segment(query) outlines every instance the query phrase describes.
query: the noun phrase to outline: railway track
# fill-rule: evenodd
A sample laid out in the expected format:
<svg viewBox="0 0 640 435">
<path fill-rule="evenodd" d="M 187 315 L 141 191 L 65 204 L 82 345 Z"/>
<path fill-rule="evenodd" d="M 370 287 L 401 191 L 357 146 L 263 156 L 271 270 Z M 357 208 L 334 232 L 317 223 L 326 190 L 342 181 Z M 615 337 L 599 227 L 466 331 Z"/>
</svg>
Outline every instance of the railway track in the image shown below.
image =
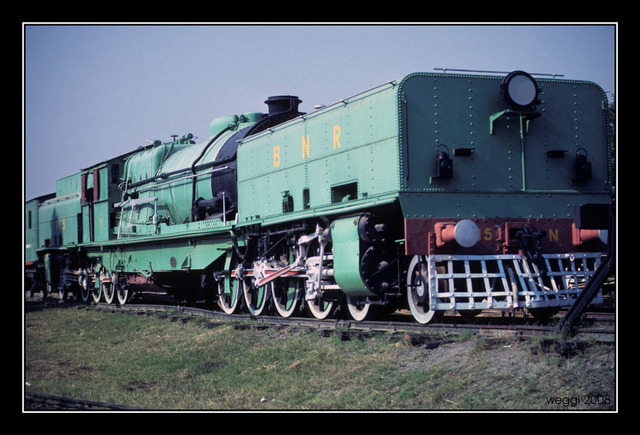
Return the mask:
<svg viewBox="0 0 640 435">
<path fill-rule="evenodd" d="M 383 332 L 438 336 L 466 334 L 501 338 L 512 337 L 526 339 L 537 337 L 553 337 L 557 335 L 557 329 L 553 320 L 547 324 L 534 323 L 528 317 L 503 317 L 498 313 L 487 312 L 485 316 L 468 319 L 457 316 L 444 316 L 440 323 L 420 324 L 412 321 L 410 314 L 395 314 L 384 320 L 371 320 L 357 321 L 346 319 L 319 319 L 303 317 L 286 317 L 263 315 L 257 317 L 246 314 L 238 314 L 230 315 L 198 307 L 155 304 L 110 305 L 101 303 L 95 305 L 103 310 L 127 312 L 140 314 L 163 313 L 168 316 L 172 313 L 173 321 L 188 321 L 188 316 L 200 316 L 209 319 L 208 327 L 213 327 L 229 321 L 248 327 L 292 326 L 312 328 L 321 331 L 338 331 L 358 333 L 367 332 Z M 616 338 L 615 327 L 615 317 L 613 313 L 592 312 L 586 314 L 582 320 L 582 326 L 576 329 L 574 338 L 578 340 L 590 340 L 599 342 L 614 343 Z"/>
<path fill-rule="evenodd" d="M 112 404 L 70 398 L 44 394 L 33 392 L 26 392 L 24 409 L 28 411 L 70 410 L 69 411 L 77 410 L 80 411 L 114 411 L 135 410 L 135 408 Z"/>
</svg>

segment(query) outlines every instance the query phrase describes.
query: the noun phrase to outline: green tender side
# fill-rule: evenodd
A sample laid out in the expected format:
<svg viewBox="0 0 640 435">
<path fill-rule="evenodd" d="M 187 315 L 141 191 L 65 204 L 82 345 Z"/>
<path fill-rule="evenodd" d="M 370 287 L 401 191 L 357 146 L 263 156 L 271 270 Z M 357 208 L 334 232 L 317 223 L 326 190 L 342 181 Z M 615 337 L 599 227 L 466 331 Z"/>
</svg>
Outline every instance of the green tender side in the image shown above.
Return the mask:
<svg viewBox="0 0 640 435">
<path fill-rule="evenodd" d="M 239 225 L 261 222 L 265 224 L 289 221 L 317 215 L 325 215 L 361 209 L 396 199 L 400 184 L 398 154 L 398 124 L 396 86 L 387 84 L 307 115 L 244 140 L 238 150 L 238 177 Z"/>
<path fill-rule="evenodd" d="M 501 76 L 416 73 L 345 100 L 243 141 L 238 151 L 239 225 L 255 223 L 272 224 L 311 216 L 336 214 L 366 209 L 399 198 L 405 217 L 573 217 L 574 206 L 588 202 L 607 202 L 612 182 L 609 145 L 607 99 L 601 88 L 589 82 L 537 78 L 540 102 L 532 119 L 512 113 L 500 93 Z M 436 178 L 435 159 L 437 151 L 446 151 L 453 162 L 453 178 L 441 179 Z M 577 154 L 586 154 L 594 169 L 591 179 L 579 182 L 573 177 Z"/>
</svg>

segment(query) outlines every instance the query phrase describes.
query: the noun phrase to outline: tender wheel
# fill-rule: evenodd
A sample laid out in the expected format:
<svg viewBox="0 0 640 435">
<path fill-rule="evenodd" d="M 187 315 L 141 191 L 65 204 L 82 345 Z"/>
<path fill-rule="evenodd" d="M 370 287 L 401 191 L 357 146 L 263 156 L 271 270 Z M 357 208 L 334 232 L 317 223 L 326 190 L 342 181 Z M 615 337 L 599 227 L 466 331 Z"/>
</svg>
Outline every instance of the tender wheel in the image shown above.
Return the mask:
<svg viewBox="0 0 640 435">
<path fill-rule="evenodd" d="M 346 302 L 348 310 L 352 318 L 357 321 L 361 321 L 365 319 L 374 315 L 375 308 L 363 298 L 351 298 L 348 294 L 346 297 Z"/>
<path fill-rule="evenodd" d="M 420 261 L 420 256 L 414 256 L 410 264 L 407 275 L 407 298 L 410 309 L 414 318 L 420 323 L 425 324 L 429 322 L 434 318 L 436 311 L 432 308 L 431 293 L 429 289 L 427 265 Z"/>
</svg>

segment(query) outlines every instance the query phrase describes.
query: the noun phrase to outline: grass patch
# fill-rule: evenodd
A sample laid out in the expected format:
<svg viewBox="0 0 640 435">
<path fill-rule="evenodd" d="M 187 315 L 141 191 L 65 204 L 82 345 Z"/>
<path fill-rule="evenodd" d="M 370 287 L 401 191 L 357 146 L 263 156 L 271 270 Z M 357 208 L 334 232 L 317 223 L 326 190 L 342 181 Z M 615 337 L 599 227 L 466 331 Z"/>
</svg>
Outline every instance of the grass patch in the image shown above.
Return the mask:
<svg viewBox="0 0 640 435">
<path fill-rule="evenodd" d="M 336 334 L 324 336 L 316 331 L 293 327 L 260 329 L 236 327 L 232 322 L 208 329 L 201 320 L 178 322 L 156 316 L 140 316 L 61 304 L 56 305 L 28 302 L 25 318 L 24 380 L 29 391 L 148 409 L 204 410 L 398 410 L 463 409 L 468 410 L 535 409 L 615 409 L 615 349 L 608 345 L 594 345 L 570 358 L 545 350 L 536 343 L 511 340 L 491 341 L 470 337 L 429 348 L 413 345 L 398 334 L 380 334 L 362 339 L 343 340 Z M 566 405 L 561 401 L 566 397 L 581 397 L 592 394 L 610 397 L 607 403 Z"/>
</svg>

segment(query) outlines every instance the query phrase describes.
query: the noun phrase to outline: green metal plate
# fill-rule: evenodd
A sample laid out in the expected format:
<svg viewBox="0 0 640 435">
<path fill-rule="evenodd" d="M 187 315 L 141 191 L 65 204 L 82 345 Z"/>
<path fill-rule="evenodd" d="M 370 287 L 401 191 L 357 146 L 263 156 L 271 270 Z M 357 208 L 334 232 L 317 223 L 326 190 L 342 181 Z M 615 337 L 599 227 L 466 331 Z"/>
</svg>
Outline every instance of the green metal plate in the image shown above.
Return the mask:
<svg viewBox="0 0 640 435">
<path fill-rule="evenodd" d="M 358 232 L 358 224 L 360 219 L 360 215 L 336 220 L 331 225 L 331 235 L 333 247 L 334 262 L 333 263 L 335 279 L 341 290 L 351 297 L 355 297 L 374 296 L 375 294 L 370 291 L 362 280 L 360 273 L 360 240 Z"/>
<path fill-rule="evenodd" d="M 395 85 L 388 84 L 296 119 L 244 140 L 238 150 L 238 171 L 239 225 L 277 217 L 286 220 L 295 213 L 304 213 L 329 206 L 334 208 L 349 207 L 350 202 L 371 200 L 397 192 L 399 187 L 397 96 Z"/>
</svg>

